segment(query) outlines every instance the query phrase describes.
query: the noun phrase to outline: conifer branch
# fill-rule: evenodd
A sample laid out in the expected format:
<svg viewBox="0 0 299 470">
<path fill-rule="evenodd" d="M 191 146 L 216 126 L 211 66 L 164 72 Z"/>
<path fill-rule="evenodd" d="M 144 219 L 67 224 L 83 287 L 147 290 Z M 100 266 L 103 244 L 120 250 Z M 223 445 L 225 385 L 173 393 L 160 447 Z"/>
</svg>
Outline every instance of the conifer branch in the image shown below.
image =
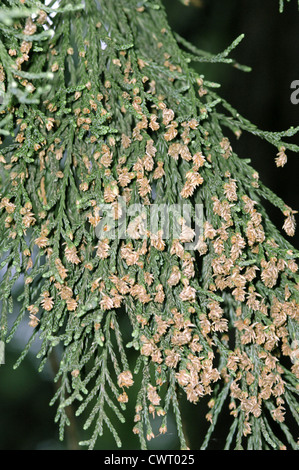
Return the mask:
<svg viewBox="0 0 299 470">
<path fill-rule="evenodd" d="M 214 90 L 219 85 L 207 81 L 190 67 L 191 61 L 228 64 L 247 70 L 229 56 L 243 38 L 243 34 L 221 53 L 215 55 L 199 50 L 171 30 L 162 1 L 113 0 L 87 0 L 73 4 L 60 0 L 58 8 L 31 0 L 21 7 L 17 1 L 3 1 L 0 31 L 1 154 L 0 159 L 1 195 L 0 199 L 1 239 L 1 339 L 10 341 L 24 320 L 34 332 L 17 361 L 19 367 L 36 337 L 40 337 L 40 371 L 58 348 L 61 354 L 54 381 L 58 386 L 50 405 L 56 405 L 60 439 L 64 439 L 65 427 L 73 427 L 70 406 L 76 415 L 86 415 L 84 430 L 91 435 L 80 443 L 92 450 L 107 429 L 121 447 L 120 427 L 126 418 L 126 405 L 135 389 L 137 395 L 133 428 L 143 450 L 154 437 L 154 420 L 160 420 L 159 434 L 166 434 L 169 414 L 174 416 L 181 450 L 187 447 L 178 392 L 185 393 L 188 401 L 199 407 L 209 395 L 208 430 L 201 444 L 207 450 L 218 420 L 227 406 L 232 420 L 227 429 L 225 449 L 298 448 L 284 417 L 297 417 L 296 390 L 298 375 L 298 321 L 299 303 L 298 252 L 271 221 L 262 203 L 265 199 L 280 209 L 285 218 L 282 229 L 289 237 L 295 234 L 295 212 L 260 181 L 250 162 L 237 156 L 226 133 L 233 131 L 238 138 L 244 130 L 276 147 L 275 163 L 280 167 L 286 165 L 288 150 L 298 152 L 298 145 L 285 141 L 297 135 L 298 127 L 281 132 L 263 131 L 241 115 Z M 13 292 L 16 282 L 22 283 L 19 314 L 8 332 L 8 321 L 15 304 Z M 152 208 L 170 208 L 168 223 L 149 224 Z M 156 212 L 154 222 L 160 222 Z"/>
</svg>

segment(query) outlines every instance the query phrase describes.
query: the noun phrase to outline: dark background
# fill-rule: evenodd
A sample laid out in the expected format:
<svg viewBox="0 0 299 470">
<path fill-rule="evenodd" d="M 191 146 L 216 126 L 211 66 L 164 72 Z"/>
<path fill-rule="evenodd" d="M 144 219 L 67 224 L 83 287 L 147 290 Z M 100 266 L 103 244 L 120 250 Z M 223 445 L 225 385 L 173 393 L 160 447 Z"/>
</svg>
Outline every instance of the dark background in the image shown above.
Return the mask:
<svg viewBox="0 0 299 470">
<path fill-rule="evenodd" d="M 199 48 L 214 53 L 222 52 L 240 33 L 245 33 L 245 38 L 231 55 L 242 64 L 252 67 L 252 72 L 244 73 L 228 65 L 194 64 L 198 71 L 204 74 L 207 80 L 218 82 L 222 85 L 218 92 L 222 96 L 246 118 L 264 130 L 281 131 L 299 125 L 299 105 L 293 105 L 290 100 L 292 80 L 299 80 L 299 14 L 296 0 L 286 4 L 284 13 L 280 15 L 278 0 L 197 0 L 201 6 L 186 7 L 174 0 L 164 0 L 172 28 Z M 20 368 L 13 371 L 12 366 L 25 343 L 25 332 L 21 330 L 16 340 L 6 348 L 6 364 L 0 367 L 0 450 L 40 450 L 69 449 L 71 444 L 59 442 L 57 426 L 54 422 L 55 408 L 48 405 L 54 393 L 51 368 L 46 368 L 42 374 L 37 373 L 38 361 L 33 354 L 29 355 Z M 253 167 L 260 173 L 261 180 L 295 210 L 299 210 L 298 185 L 299 155 L 288 152 L 288 164 L 283 168 L 275 168 L 276 149 L 258 138 L 243 133 L 241 139 L 232 145 L 240 157 L 251 158 Z M 188 424 L 187 434 L 194 437 L 190 440 L 191 448 L 198 448 L 205 431 L 197 425 L 207 410 L 185 404 Z M 174 425 L 170 422 L 167 435 L 149 442 L 152 449 L 175 449 L 177 445 Z M 138 441 L 131 431 L 133 421 L 129 420 L 128 425 L 123 425 L 121 435 L 125 449 L 138 449 Z M 211 447 L 220 450 L 223 444 L 223 429 L 226 423 L 226 416 L 220 422 Z M 108 431 L 98 445 L 97 449 L 112 449 L 116 448 Z M 283 223 L 283 216 L 268 204 L 268 211 L 274 223 L 280 228 Z M 299 248 L 298 234 L 290 240 L 295 247 Z M 299 137 L 294 136 L 291 142 L 299 144 Z M 79 420 L 78 429 L 83 424 Z M 79 435 L 81 440 L 87 437 Z"/>
</svg>

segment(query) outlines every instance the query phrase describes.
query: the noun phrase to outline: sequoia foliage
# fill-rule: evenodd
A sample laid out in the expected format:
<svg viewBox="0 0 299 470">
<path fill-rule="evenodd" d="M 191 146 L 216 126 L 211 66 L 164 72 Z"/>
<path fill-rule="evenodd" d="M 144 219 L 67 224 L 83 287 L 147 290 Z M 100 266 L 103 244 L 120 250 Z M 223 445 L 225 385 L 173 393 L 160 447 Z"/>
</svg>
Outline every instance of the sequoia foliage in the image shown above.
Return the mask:
<svg viewBox="0 0 299 470">
<path fill-rule="evenodd" d="M 51 404 L 56 405 L 61 439 L 69 422 L 68 407 L 75 407 L 76 415 L 86 414 L 84 429 L 92 428 L 89 439 L 81 443 L 93 449 L 98 438 L 109 430 L 120 447 L 119 432 L 127 402 L 136 399 L 133 432 L 139 437 L 142 450 L 154 436 L 153 420 L 159 420 L 159 434 L 166 434 L 169 415 L 175 417 L 181 449 L 187 449 L 179 401 L 181 392 L 197 407 L 208 397 L 207 420 L 210 425 L 201 446 L 206 450 L 220 415 L 227 408 L 232 419 L 227 429 L 225 449 L 299 449 L 286 422 L 288 415 L 297 421 L 299 277 L 296 251 L 283 234 L 295 235 L 295 212 L 262 183 L 249 161 L 235 154 L 229 136 L 248 132 L 273 144 L 276 166 L 285 166 L 288 150 L 298 152 L 298 146 L 288 141 L 299 129 L 273 133 L 258 129 L 217 94 L 218 85 L 197 74 L 189 63 L 228 63 L 247 71 L 229 56 L 243 36 L 217 55 L 201 51 L 170 29 L 162 0 L 97 0 L 45 2 L 33 0 L 3 0 L 0 11 L 0 141 L 1 299 L 1 341 L 10 342 L 24 318 L 33 332 L 15 367 L 19 366 L 36 338 L 40 338 L 40 371 L 55 353 L 59 363 L 56 375 L 57 390 Z M 169 222 L 173 229 L 166 233 L 162 224 L 154 232 L 149 221 L 154 206 L 172 207 Z M 262 201 L 269 201 L 283 212 L 285 219 L 282 229 L 273 226 Z M 8 319 L 15 301 L 22 305 L 12 327 L 8 329 Z M 12 291 L 17 282 L 23 286 L 21 295 L 15 300 Z M 136 397 L 129 396 L 132 385 L 139 384 Z"/>
</svg>

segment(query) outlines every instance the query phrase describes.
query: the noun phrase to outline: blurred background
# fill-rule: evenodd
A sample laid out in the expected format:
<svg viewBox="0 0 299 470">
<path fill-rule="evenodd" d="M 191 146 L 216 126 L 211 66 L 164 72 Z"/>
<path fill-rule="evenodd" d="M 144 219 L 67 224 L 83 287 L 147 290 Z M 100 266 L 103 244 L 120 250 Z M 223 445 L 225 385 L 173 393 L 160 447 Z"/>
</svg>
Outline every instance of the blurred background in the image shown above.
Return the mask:
<svg viewBox="0 0 299 470">
<path fill-rule="evenodd" d="M 264 130 L 281 131 L 299 125 L 299 105 L 292 104 L 290 100 L 292 81 L 299 80 L 299 16 L 297 2 L 293 0 L 285 5 L 285 12 L 280 15 L 278 0 L 192 0 L 189 8 L 174 0 L 164 0 L 171 27 L 182 36 L 199 48 L 214 53 L 222 52 L 242 32 L 246 37 L 232 54 L 237 61 L 252 68 L 251 73 L 244 73 L 228 65 L 194 64 L 195 68 L 208 80 L 220 83 L 221 87 L 217 92 L 223 97 L 246 118 Z M 77 433 L 80 440 L 88 437 L 79 431 L 83 421 L 78 420 L 77 429 L 73 429 L 64 443 L 59 442 L 57 426 L 54 422 L 56 407 L 49 407 L 49 402 L 54 394 L 53 373 L 49 366 L 41 373 L 37 373 L 38 363 L 33 350 L 18 369 L 13 370 L 13 365 L 26 342 L 27 331 L 22 329 L 11 344 L 6 347 L 5 365 L 0 366 L 0 450 L 61 450 L 75 448 L 73 440 Z M 299 155 L 288 152 L 288 164 L 283 168 L 275 168 L 276 149 L 262 140 L 244 133 L 239 140 L 232 141 L 233 147 L 240 157 L 251 158 L 252 166 L 259 172 L 261 180 L 285 201 L 292 208 L 299 211 Z M 197 426 L 207 411 L 204 407 L 196 407 L 183 402 L 186 413 L 187 431 L 191 448 L 199 448 L 206 429 Z M 167 435 L 149 442 L 152 449 L 176 449 L 178 444 L 174 425 L 170 419 Z M 124 449 L 135 449 L 139 447 L 138 440 L 132 433 L 132 420 L 122 427 L 121 435 Z M 210 449 L 223 449 L 224 436 L 222 430 L 227 419 L 224 415 L 217 428 Z M 111 435 L 107 432 L 96 449 L 116 449 Z M 272 220 L 279 228 L 283 223 L 283 217 L 274 207 L 266 205 Z M 298 234 L 289 241 L 299 249 Z M 133 401 L 127 415 L 134 414 Z M 299 137 L 294 137 L 291 142 L 299 144 Z"/>
</svg>

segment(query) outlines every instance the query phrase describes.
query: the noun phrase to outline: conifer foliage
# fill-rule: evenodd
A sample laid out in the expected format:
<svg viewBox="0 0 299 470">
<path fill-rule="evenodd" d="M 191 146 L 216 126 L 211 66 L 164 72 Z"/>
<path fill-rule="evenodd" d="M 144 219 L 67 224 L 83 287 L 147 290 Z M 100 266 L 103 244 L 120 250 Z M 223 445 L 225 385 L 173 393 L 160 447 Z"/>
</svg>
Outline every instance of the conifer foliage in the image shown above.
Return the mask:
<svg viewBox="0 0 299 470">
<path fill-rule="evenodd" d="M 81 444 L 92 450 L 102 434 L 110 431 L 120 447 L 119 431 L 128 400 L 136 400 L 133 432 L 138 435 L 143 450 L 154 437 L 153 420 L 160 420 L 159 434 L 166 434 L 169 415 L 175 416 L 181 449 L 187 449 L 179 403 L 181 394 L 199 408 L 207 396 L 210 405 L 205 419 L 211 424 L 201 445 L 206 450 L 221 413 L 227 408 L 232 419 L 227 431 L 225 449 L 297 449 L 297 445 L 287 423 L 288 416 L 297 421 L 299 278 L 296 251 L 283 235 L 295 235 L 295 212 L 265 186 L 248 161 L 235 154 L 229 136 L 249 132 L 273 144 L 277 167 L 286 164 L 288 150 L 299 151 L 297 145 L 287 142 L 299 129 L 276 133 L 262 131 L 243 117 L 216 93 L 217 85 L 194 72 L 189 62 L 222 62 L 246 69 L 229 57 L 243 36 L 217 56 L 198 50 L 170 29 L 161 0 L 98 0 L 43 2 L 32 0 L 3 0 L 0 9 L 0 146 L 1 288 L 1 340 L 9 343 L 24 318 L 33 334 L 15 366 L 19 366 L 36 338 L 40 339 L 40 371 L 54 352 L 60 360 L 55 380 L 59 385 L 51 403 L 56 406 L 61 440 L 69 421 L 67 410 L 70 405 L 86 417 L 84 429 L 90 431 L 90 438 Z M 148 222 L 154 206 L 172 207 L 170 221 L 174 231 L 158 225 L 155 231 Z M 285 216 L 284 226 L 276 229 L 267 215 L 262 200 L 272 202 Z M 15 300 L 20 303 L 19 314 L 10 329 L 8 324 Z M 21 296 L 14 300 L 12 292 L 17 281 L 23 285 Z M 129 393 L 137 387 L 136 397 Z M 202 228 L 197 234 L 195 224 Z"/>
</svg>

